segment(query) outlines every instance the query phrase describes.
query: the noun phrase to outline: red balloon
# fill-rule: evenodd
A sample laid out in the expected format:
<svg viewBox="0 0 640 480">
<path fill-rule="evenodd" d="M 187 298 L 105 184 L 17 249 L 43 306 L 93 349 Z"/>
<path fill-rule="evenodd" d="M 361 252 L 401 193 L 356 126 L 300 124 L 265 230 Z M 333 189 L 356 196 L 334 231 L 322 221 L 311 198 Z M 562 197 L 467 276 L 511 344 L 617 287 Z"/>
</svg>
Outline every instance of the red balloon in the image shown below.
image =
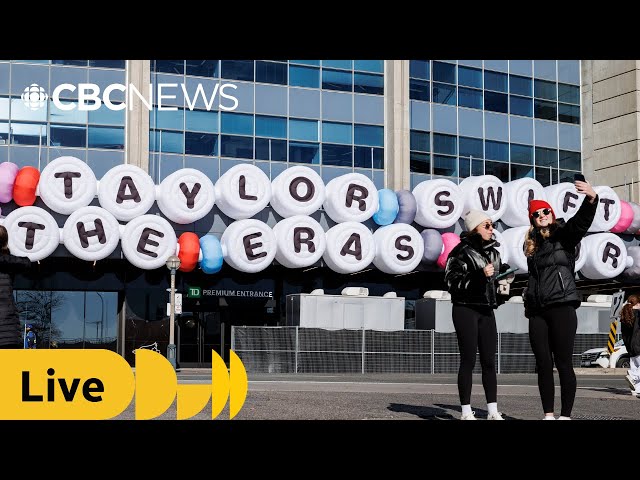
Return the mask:
<svg viewBox="0 0 640 480">
<path fill-rule="evenodd" d="M 14 183 L 13 190 L 13 198 L 16 204 L 20 206 L 29 206 L 34 204 L 36 199 L 36 190 L 40 177 L 40 172 L 35 167 L 25 166 L 19 170 Z"/>
<path fill-rule="evenodd" d="M 199 238 L 194 232 L 183 232 L 178 239 L 178 243 L 180 246 L 178 256 L 181 262 L 179 269 L 179 271 L 186 272 L 192 271 L 197 266 L 200 249 Z"/>
</svg>

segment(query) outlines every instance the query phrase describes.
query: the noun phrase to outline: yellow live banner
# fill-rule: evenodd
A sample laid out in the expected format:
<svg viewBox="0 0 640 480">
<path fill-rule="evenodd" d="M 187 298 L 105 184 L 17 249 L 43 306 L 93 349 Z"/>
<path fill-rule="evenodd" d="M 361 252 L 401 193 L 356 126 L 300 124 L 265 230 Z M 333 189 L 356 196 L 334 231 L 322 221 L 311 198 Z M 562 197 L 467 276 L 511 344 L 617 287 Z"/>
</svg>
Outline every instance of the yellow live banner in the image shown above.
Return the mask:
<svg viewBox="0 0 640 480">
<path fill-rule="evenodd" d="M 135 396 L 135 419 L 154 419 L 164 413 L 177 401 L 177 419 L 184 419 L 192 417 L 204 409 L 212 398 L 212 418 L 216 418 L 221 412 L 229 399 L 229 419 L 235 418 L 244 404 L 248 388 L 248 382 L 245 368 L 238 356 L 231 350 L 229 371 L 219 355 L 212 350 L 212 384 L 178 385 L 176 373 L 169 361 L 156 351 L 137 349 L 135 373 L 124 358 L 112 351 L 100 349 L 84 350 L 38 350 L 6 349 L 0 351 L 0 383 L 2 390 L 0 397 L 0 419 L 67 420 L 101 420 L 113 418 L 125 411 Z"/>
</svg>

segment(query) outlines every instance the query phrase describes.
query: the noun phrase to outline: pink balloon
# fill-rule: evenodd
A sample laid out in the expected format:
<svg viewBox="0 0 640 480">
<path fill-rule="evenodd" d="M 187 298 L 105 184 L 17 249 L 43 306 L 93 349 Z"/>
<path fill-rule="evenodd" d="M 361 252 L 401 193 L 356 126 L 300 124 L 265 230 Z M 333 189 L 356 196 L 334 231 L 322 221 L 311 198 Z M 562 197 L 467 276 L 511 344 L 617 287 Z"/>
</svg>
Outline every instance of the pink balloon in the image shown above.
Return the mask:
<svg viewBox="0 0 640 480">
<path fill-rule="evenodd" d="M 615 233 L 619 233 L 623 232 L 628 229 L 631 224 L 633 220 L 633 210 L 627 201 L 620 200 L 621 208 L 621 215 L 618 221 L 615 226 L 610 229 L 610 232 Z"/>
<path fill-rule="evenodd" d="M 458 234 L 450 232 L 442 233 L 443 250 L 436 262 L 439 267 L 443 269 L 445 268 L 447 259 L 451 251 L 454 247 L 460 243 L 460 238 Z"/>
<path fill-rule="evenodd" d="M 12 199 L 13 190 L 15 179 L 20 168 L 15 164 L 11 162 L 0 163 L 0 203 L 9 203 Z"/>
</svg>

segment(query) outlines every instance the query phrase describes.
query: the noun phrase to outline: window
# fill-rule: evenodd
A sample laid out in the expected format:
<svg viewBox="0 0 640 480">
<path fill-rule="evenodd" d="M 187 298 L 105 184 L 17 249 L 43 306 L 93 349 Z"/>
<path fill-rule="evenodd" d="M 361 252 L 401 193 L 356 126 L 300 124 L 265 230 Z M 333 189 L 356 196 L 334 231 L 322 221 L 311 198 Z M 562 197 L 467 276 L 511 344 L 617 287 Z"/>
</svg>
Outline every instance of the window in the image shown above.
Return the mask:
<svg viewBox="0 0 640 480">
<path fill-rule="evenodd" d="M 534 86 L 535 97 L 550 100 L 557 100 L 557 90 L 556 83 L 542 80 L 535 79 Z"/>
<path fill-rule="evenodd" d="M 536 166 L 540 166 L 557 168 L 558 157 L 557 150 L 539 147 L 535 147 L 535 162 Z"/>
<path fill-rule="evenodd" d="M 440 155 L 433 155 L 433 174 L 435 175 L 457 177 L 457 157 L 452 157 Z"/>
<path fill-rule="evenodd" d="M 508 96 L 505 94 L 486 91 L 484 93 L 485 110 L 504 113 L 508 113 Z"/>
<path fill-rule="evenodd" d="M 186 130 L 191 131 L 196 131 L 214 133 L 218 133 L 218 112 L 214 111 L 198 110 L 185 110 L 185 116 Z"/>
<path fill-rule="evenodd" d="M 12 122 L 10 132 L 10 143 L 17 145 L 47 145 L 47 126 L 43 124 L 24 124 Z M 54 144 L 52 140 L 51 146 L 60 146 Z"/>
<path fill-rule="evenodd" d="M 482 70 L 468 67 L 458 66 L 458 84 L 462 86 L 473 87 L 482 89 Z"/>
<path fill-rule="evenodd" d="M 440 82 L 444 82 L 452 84 L 456 84 L 456 66 L 455 64 L 433 61 L 433 81 Z"/>
<path fill-rule="evenodd" d="M 518 95 L 528 96 L 532 96 L 532 79 L 530 78 L 513 75 L 510 75 L 509 79 L 510 83 L 510 93 Z"/>
<path fill-rule="evenodd" d="M 580 152 L 575 152 L 560 150 L 559 153 L 559 167 L 562 169 L 566 169 L 570 170 L 581 171 L 581 156 Z"/>
<path fill-rule="evenodd" d="M 507 82 L 508 78 L 507 74 L 489 71 L 485 70 L 484 75 L 484 80 L 485 90 L 490 90 L 502 92 L 507 92 Z"/>
<path fill-rule="evenodd" d="M 410 99 L 414 100 L 429 101 L 430 99 L 429 91 L 430 85 L 428 81 L 424 81 L 420 80 L 410 79 Z"/>
<path fill-rule="evenodd" d="M 75 147 L 87 147 L 87 142 L 86 138 L 87 134 L 87 129 L 85 126 L 57 125 L 50 125 L 50 146 Z M 33 144 L 38 144 L 37 142 Z"/>
<path fill-rule="evenodd" d="M 184 74 L 184 60 L 156 60 L 151 64 L 155 63 L 154 71 L 159 72 L 175 74 Z"/>
<path fill-rule="evenodd" d="M 433 101 L 438 103 L 450 105 L 456 105 L 456 86 L 433 82 Z"/>
<path fill-rule="evenodd" d="M 574 104 L 579 105 L 580 103 L 580 88 L 576 86 L 559 83 L 558 86 L 558 101 L 561 102 Z"/>
<path fill-rule="evenodd" d="M 377 146 L 382 147 L 384 143 L 384 128 L 380 126 L 358 125 L 357 123 L 354 127 L 354 143 L 360 145 Z"/>
<path fill-rule="evenodd" d="M 268 138 L 260 138 L 256 137 L 255 142 L 255 158 L 259 160 L 266 160 L 287 162 L 287 140 L 279 140 Z"/>
<path fill-rule="evenodd" d="M 249 114 L 245 114 L 222 112 L 221 115 L 221 132 L 230 134 L 253 135 L 253 115 Z"/>
<path fill-rule="evenodd" d="M 483 140 L 474 138 L 466 137 L 459 137 L 459 157 L 472 157 L 476 159 L 481 159 L 484 157 L 483 148 Z"/>
<path fill-rule="evenodd" d="M 559 103 L 558 106 L 558 121 L 567 123 L 576 124 L 580 124 L 580 107 L 576 105 L 570 105 Z"/>
<path fill-rule="evenodd" d="M 319 88 L 320 84 L 320 70 L 316 68 L 293 66 L 289 66 L 289 85 L 294 86 L 314 88 Z"/>
<path fill-rule="evenodd" d="M 320 164 L 319 153 L 319 147 L 317 143 L 289 142 L 289 162 L 309 164 Z"/>
<path fill-rule="evenodd" d="M 410 77 L 425 80 L 429 80 L 430 72 L 430 64 L 429 60 L 410 60 Z"/>
<path fill-rule="evenodd" d="M 354 73 L 354 91 L 357 93 L 362 93 L 380 95 L 384 95 L 384 77 L 380 75 L 361 73 Z"/>
<path fill-rule="evenodd" d="M 98 127 L 90 126 L 88 133 L 88 148 L 109 149 L 115 149 L 124 150 L 124 128 L 112 127 Z"/>
<path fill-rule="evenodd" d="M 353 128 L 351 124 L 328 122 L 322 122 L 322 142 L 335 143 L 352 144 L 352 132 Z"/>
<path fill-rule="evenodd" d="M 246 81 L 254 81 L 254 64 L 253 60 L 221 60 L 221 77 L 228 79 Z"/>
<path fill-rule="evenodd" d="M 414 130 L 410 130 L 410 150 L 414 151 L 429 152 L 430 150 L 430 137 L 429 132 L 425 132 Z"/>
<path fill-rule="evenodd" d="M 532 117 L 533 115 L 533 99 L 529 98 L 511 95 L 509 96 L 510 104 L 510 113 L 513 115 L 519 115 L 523 116 Z"/>
<path fill-rule="evenodd" d="M 463 87 L 459 87 L 459 91 L 458 93 L 459 97 L 458 100 L 459 106 L 478 109 L 483 109 L 483 97 L 482 90 L 477 90 Z"/>
<path fill-rule="evenodd" d="M 322 88 L 324 89 L 350 92 L 353 90 L 352 81 L 353 76 L 351 72 L 347 72 L 336 70 L 322 69 Z"/>
<path fill-rule="evenodd" d="M 193 132 L 185 132 L 185 153 L 192 155 L 215 156 L 217 155 L 217 147 L 218 135 L 216 134 Z"/>
<path fill-rule="evenodd" d="M 410 152 L 410 168 L 411 172 L 430 174 L 431 173 L 430 166 L 431 163 L 430 158 L 430 154 L 426 153 Z"/>
<path fill-rule="evenodd" d="M 247 159 L 253 159 L 253 137 L 245 137 L 230 135 L 220 135 L 220 156 Z"/>
<path fill-rule="evenodd" d="M 285 117 L 263 116 L 256 115 L 255 120 L 255 126 L 256 136 L 282 138 L 286 138 L 287 128 L 287 121 Z"/>
<path fill-rule="evenodd" d="M 533 146 L 515 144 L 511 144 L 510 148 L 511 152 L 511 162 L 524 164 L 531 165 L 533 164 Z"/>
<path fill-rule="evenodd" d="M 343 166 L 352 167 L 353 163 L 353 159 L 352 146 L 341 145 L 323 144 L 322 147 L 322 161 L 323 165 Z"/>
<path fill-rule="evenodd" d="M 256 61 L 256 82 L 265 83 L 287 85 L 287 64 L 283 63 L 260 61 Z"/>
<path fill-rule="evenodd" d="M 487 140 L 485 142 L 485 151 L 486 149 L 485 158 L 488 159 L 496 160 L 500 161 L 507 162 L 509 161 L 509 147 L 508 143 Z"/>
<path fill-rule="evenodd" d="M 289 138 L 299 140 L 303 140 L 318 141 L 318 121 L 310 120 L 295 119 L 289 118 Z"/>
<path fill-rule="evenodd" d="M 437 134 L 433 133 L 433 151 L 437 153 L 441 153 L 453 155 L 457 155 L 457 140 L 456 136 Z"/>
<path fill-rule="evenodd" d="M 186 60 L 186 75 L 192 76 L 207 77 L 214 77 L 214 78 L 219 76 L 219 60 Z"/>
<path fill-rule="evenodd" d="M 557 121 L 556 103 L 536 99 L 534 102 L 534 108 L 535 118 Z"/>
</svg>

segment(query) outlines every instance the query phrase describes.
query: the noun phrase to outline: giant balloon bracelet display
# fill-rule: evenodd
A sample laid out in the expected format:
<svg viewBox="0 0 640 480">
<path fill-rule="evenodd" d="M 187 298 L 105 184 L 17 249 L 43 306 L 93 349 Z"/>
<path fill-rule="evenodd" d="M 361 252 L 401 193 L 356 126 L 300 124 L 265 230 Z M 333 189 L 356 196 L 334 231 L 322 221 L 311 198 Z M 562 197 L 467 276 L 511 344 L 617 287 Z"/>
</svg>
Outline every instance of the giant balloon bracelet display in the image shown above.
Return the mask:
<svg viewBox="0 0 640 480">
<path fill-rule="evenodd" d="M 314 169 L 303 166 L 289 167 L 271 181 L 259 168 L 250 164 L 238 164 L 222 175 L 215 184 L 200 170 L 183 168 L 167 176 L 158 186 L 141 168 L 123 163 L 111 169 L 98 181 L 86 163 L 68 155 L 52 160 L 40 173 L 35 167 L 21 167 L 9 162 L 0 163 L 0 205 L 13 201 L 17 206 L 0 221 L 8 229 L 11 252 L 37 261 L 48 257 L 62 243 L 73 256 L 89 261 L 101 260 L 113 253 L 120 241 L 123 256 L 136 267 L 149 270 L 162 267 L 170 255 L 177 254 L 181 261 L 180 270 L 187 272 L 199 267 L 207 274 L 218 273 L 225 262 L 233 268 L 248 273 L 260 272 L 275 261 L 287 268 L 305 268 L 321 260 L 337 273 L 355 273 L 372 265 L 386 274 L 412 273 L 420 264 L 443 269 L 450 251 L 461 241 L 454 226 L 469 209 L 483 210 L 494 222 L 499 220 L 509 228 L 494 232 L 502 258 L 525 274 L 528 265 L 522 248 L 529 230 L 528 203 L 532 198 L 548 200 L 558 216 L 567 220 L 575 215 L 583 199 L 571 182 L 544 187 L 531 177 L 504 183 L 492 175 L 469 177 L 457 184 L 444 178 L 422 181 L 411 191 L 377 190 L 370 178 L 355 172 L 335 177 L 325 185 Z M 610 187 L 595 186 L 599 199 L 596 216 L 587 236 L 578 244 L 575 270 L 592 279 L 640 277 L 640 247 L 627 247 L 620 235 L 640 233 L 640 204 L 622 201 Z M 215 206 L 232 221 L 220 237 L 210 233 L 200 237 L 193 232 L 175 233 L 174 225 L 190 225 L 208 215 Z M 281 219 L 272 228 L 254 217 L 269 205 Z M 312 216 L 323 208 L 331 225 L 325 230 Z M 50 212 L 68 216 L 61 229 Z M 155 201 L 161 214 L 148 214 Z M 38 196 L 47 209 L 34 205 Z"/>
</svg>

